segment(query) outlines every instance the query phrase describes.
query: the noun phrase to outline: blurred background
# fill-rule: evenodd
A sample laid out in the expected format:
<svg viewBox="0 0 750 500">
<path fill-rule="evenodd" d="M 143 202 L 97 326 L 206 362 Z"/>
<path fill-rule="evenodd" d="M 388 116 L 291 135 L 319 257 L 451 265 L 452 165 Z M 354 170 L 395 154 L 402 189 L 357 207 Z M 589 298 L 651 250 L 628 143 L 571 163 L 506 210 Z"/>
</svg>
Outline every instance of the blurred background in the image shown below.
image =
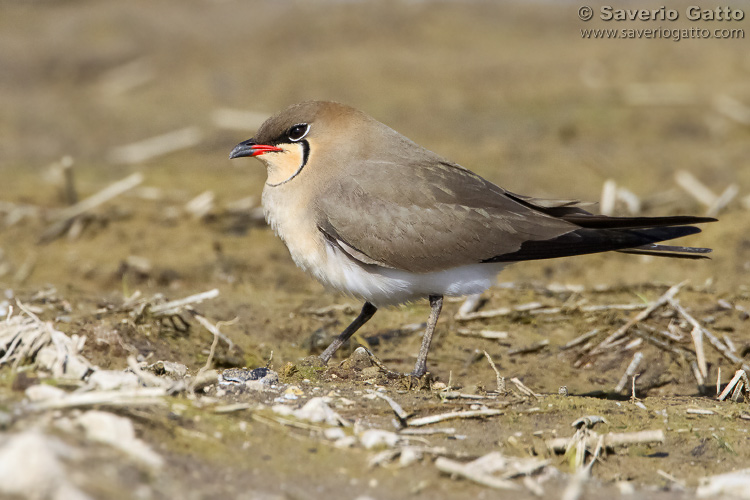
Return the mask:
<svg viewBox="0 0 750 500">
<path fill-rule="evenodd" d="M 273 286 L 280 294 L 323 290 L 296 270 L 283 247 L 258 220 L 257 207 L 266 172 L 253 160 L 228 161 L 228 153 L 237 142 L 249 138 L 267 116 L 293 103 L 308 99 L 330 99 L 356 106 L 421 144 L 477 172 L 511 191 L 537 196 L 600 201 L 607 180 L 613 194 L 607 210 L 622 214 L 718 213 L 722 221 L 684 242 L 716 247 L 711 263 L 655 262 L 633 257 L 593 257 L 515 267 L 503 279 L 538 279 L 585 282 L 710 281 L 730 291 L 747 281 L 750 265 L 749 217 L 750 195 L 750 53 L 744 33 L 733 39 L 599 39 L 582 37 L 582 29 L 727 28 L 747 30 L 748 21 L 688 21 L 681 3 L 678 21 L 608 22 L 599 19 L 599 4 L 592 4 L 595 19 L 582 22 L 574 2 L 343 1 L 271 2 L 134 0 L 130 2 L 93 1 L 3 2 L 0 6 L 0 198 L 5 221 L 0 230 L 0 279 L 12 285 L 72 284 L 83 289 L 117 290 L 128 268 L 147 286 L 199 286 L 220 274 L 232 283 L 243 282 L 245 297 Z M 62 208 L 136 172 L 143 174 L 137 185 L 71 229 L 48 231 Z M 646 1 L 637 8 L 659 7 Z"/>
</svg>

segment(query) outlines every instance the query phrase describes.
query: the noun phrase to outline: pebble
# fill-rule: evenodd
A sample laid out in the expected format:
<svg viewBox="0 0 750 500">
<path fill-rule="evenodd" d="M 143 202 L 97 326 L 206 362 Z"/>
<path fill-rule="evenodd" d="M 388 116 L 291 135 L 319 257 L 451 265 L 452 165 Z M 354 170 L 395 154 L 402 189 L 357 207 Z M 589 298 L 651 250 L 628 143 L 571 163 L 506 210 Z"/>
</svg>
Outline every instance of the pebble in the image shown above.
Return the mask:
<svg viewBox="0 0 750 500">
<path fill-rule="evenodd" d="M 85 500 L 90 498 L 69 482 L 59 455 L 69 454 L 67 447 L 56 439 L 45 435 L 38 430 L 32 429 L 19 434 L 8 436 L 0 450 L 0 497 L 11 496 L 22 498 Z"/>
<path fill-rule="evenodd" d="M 76 423 L 84 429 L 87 439 L 109 445 L 123 452 L 132 459 L 148 467 L 156 469 L 163 467 L 163 459 L 144 442 L 136 437 L 132 422 L 127 418 L 110 413 L 96 410 L 90 410 L 78 417 Z"/>
</svg>

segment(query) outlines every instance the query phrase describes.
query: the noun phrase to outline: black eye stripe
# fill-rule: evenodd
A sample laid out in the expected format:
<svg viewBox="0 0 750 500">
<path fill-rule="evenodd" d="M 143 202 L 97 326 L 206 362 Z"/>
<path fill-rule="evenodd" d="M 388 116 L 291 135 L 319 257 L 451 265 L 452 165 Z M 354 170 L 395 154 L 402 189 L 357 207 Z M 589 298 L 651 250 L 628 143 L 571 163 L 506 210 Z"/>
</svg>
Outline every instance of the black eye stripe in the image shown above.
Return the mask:
<svg viewBox="0 0 750 500">
<path fill-rule="evenodd" d="M 290 128 L 287 134 L 290 141 L 296 142 L 300 140 L 306 136 L 310 129 L 310 125 L 304 123 L 294 125 Z"/>
<path fill-rule="evenodd" d="M 299 142 L 302 147 L 302 160 L 300 165 L 294 174 L 290 177 L 278 183 L 273 184 L 267 183 L 268 186 L 272 187 L 276 187 L 284 184 L 292 180 L 300 174 L 308 162 L 310 151 L 309 143 L 305 139 Z"/>
</svg>

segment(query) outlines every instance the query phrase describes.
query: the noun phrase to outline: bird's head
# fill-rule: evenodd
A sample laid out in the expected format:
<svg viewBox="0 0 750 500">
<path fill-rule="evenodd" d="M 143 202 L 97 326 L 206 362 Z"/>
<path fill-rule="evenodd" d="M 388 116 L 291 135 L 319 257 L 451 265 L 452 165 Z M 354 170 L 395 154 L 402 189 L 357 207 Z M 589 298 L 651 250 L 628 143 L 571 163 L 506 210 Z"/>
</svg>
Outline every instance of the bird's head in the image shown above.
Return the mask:
<svg viewBox="0 0 750 500">
<path fill-rule="evenodd" d="M 277 186 L 288 183 L 301 175 L 308 165 L 313 164 L 312 169 L 332 168 L 341 162 L 337 158 L 351 158 L 353 145 L 359 142 L 357 137 L 353 137 L 371 121 L 377 123 L 366 115 L 349 106 L 329 101 L 308 101 L 293 105 L 266 120 L 261 126 L 254 137 L 237 145 L 230 153 L 230 159 L 241 157 L 257 157 L 266 165 L 268 172 L 267 186 Z"/>
</svg>

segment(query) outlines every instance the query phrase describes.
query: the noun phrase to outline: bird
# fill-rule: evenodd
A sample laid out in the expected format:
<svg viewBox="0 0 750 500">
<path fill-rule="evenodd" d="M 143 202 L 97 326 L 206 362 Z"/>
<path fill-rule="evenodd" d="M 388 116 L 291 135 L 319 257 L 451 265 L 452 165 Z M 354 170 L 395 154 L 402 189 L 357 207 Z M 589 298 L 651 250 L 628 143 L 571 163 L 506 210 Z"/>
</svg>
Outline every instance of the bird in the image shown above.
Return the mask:
<svg viewBox="0 0 750 500">
<path fill-rule="evenodd" d="M 612 217 L 589 213 L 579 201 L 544 199 L 516 194 L 425 148 L 356 108 L 332 101 L 306 101 L 292 105 L 265 120 L 253 137 L 234 146 L 229 158 L 255 157 L 265 164 L 267 175 L 261 198 L 266 221 L 286 245 L 295 264 L 327 287 L 365 302 L 358 315 L 319 356 L 326 365 L 339 348 L 382 307 L 428 298 L 431 310 L 412 376 L 421 377 L 427 373 L 427 356 L 445 296 L 461 296 L 483 292 L 493 285 L 501 269 L 518 262 L 612 251 L 682 258 L 706 258 L 709 248 L 669 246 L 656 243 L 701 232 L 692 224 L 714 222 L 714 218 L 694 216 L 642 217 Z"/>
</svg>

